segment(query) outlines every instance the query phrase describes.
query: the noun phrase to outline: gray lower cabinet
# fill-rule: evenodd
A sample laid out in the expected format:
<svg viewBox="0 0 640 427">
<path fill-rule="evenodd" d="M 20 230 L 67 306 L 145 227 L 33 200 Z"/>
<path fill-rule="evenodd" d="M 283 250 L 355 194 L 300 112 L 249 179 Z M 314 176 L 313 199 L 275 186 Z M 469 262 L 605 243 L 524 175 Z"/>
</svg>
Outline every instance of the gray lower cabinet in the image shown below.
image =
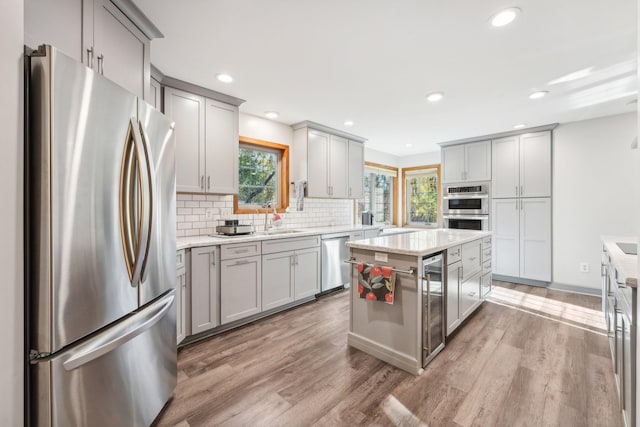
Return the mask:
<svg viewBox="0 0 640 427">
<path fill-rule="evenodd" d="M 206 331 L 215 327 L 220 324 L 218 281 L 217 267 L 219 263 L 219 246 L 210 246 L 208 247 L 200 247 L 191 249 L 191 333 L 195 334 Z"/>
<path fill-rule="evenodd" d="M 294 264 L 295 260 L 294 251 L 289 251 L 272 254 L 262 256 L 262 310 L 267 310 L 281 306 L 294 301 Z"/>
<path fill-rule="evenodd" d="M 262 283 L 261 255 L 246 257 L 221 261 L 220 280 L 220 304 L 221 324 L 225 324 L 262 312 Z"/>
<path fill-rule="evenodd" d="M 295 251 L 294 273 L 295 283 L 294 287 L 296 300 L 312 296 L 320 292 L 320 247 Z"/>
<path fill-rule="evenodd" d="M 176 286 L 176 318 L 177 340 L 177 344 L 180 344 L 186 336 L 186 327 L 185 329 L 186 320 L 185 293 L 187 280 L 186 269 L 184 266 L 176 270 L 177 275 Z"/>
<path fill-rule="evenodd" d="M 488 293 L 491 278 L 490 265 L 490 252 L 483 253 L 483 246 L 490 245 L 490 239 L 486 242 L 480 239 L 447 249 L 447 259 L 446 304 L 447 308 L 446 315 L 446 336 L 450 335 L 482 302 L 483 292 Z"/>
<path fill-rule="evenodd" d="M 320 292 L 320 247 L 275 253 L 261 256 L 263 264 L 262 291 L 262 309 L 266 311 L 298 300 L 312 296 Z"/>
</svg>

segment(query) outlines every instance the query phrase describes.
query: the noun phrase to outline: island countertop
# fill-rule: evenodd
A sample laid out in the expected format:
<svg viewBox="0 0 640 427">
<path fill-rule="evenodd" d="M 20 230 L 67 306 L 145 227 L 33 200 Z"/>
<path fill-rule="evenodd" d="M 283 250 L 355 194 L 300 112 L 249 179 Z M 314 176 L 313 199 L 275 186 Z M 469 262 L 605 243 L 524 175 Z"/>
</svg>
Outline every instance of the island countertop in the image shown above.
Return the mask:
<svg viewBox="0 0 640 427">
<path fill-rule="evenodd" d="M 360 240 L 345 243 L 351 248 L 370 250 L 403 255 L 424 256 L 438 252 L 454 246 L 492 235 L 492 233 L 487 231 L 464 230 L 450 229 L 431 229 L 420 231 L 404 234 L 376 237 L 376 238 Z"/>
</svg>

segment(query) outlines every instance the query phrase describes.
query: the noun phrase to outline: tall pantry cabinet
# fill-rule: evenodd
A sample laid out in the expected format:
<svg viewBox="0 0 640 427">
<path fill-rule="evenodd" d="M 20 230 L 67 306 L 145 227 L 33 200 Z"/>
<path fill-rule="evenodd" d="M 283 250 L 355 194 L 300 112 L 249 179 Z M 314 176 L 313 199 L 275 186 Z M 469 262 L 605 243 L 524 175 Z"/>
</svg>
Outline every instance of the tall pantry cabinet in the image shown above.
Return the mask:
<svg viewBox="0 0 640 427">
<path fill-rule="evenodd" d="M 491 217 L 493 236 L 493 274 L 544 282 L 551 282 L 551 194 L 552 139 L 550 130 L 506 137 L 492 141 L 492 204 Z"/>
</svg>

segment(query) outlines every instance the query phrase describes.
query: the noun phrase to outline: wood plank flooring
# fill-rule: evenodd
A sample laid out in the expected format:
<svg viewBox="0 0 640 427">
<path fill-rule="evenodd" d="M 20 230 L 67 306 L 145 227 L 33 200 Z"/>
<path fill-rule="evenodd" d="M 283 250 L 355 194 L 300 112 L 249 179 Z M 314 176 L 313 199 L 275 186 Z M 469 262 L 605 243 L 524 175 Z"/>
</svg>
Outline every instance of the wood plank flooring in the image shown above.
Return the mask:
<svg viewBox="0 0 640 427">
<path fill-rule="evenodd" d="M 433 360 L 421 376 L 415 377 L 346 345 L 349 303 L 347 291 L 324 297 L 320 300 L 182 349 L 178 358 L 178 384 L 174 396 L 156 422 L 156 426 L 429 426 L 622 426 L 603 316 L 598 298 L 494 281 L 494 289 L 489 299 L 448 342 L 444 351 Z"/>
</svg>

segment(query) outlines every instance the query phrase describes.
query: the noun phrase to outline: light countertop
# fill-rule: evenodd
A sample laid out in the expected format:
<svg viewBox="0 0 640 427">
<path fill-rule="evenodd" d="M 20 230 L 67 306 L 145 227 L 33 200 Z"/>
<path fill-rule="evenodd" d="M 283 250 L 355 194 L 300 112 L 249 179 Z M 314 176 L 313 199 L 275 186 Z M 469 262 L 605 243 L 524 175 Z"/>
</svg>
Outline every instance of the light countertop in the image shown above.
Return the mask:
<svg viewBox="0 0 640 427">
<path fill-rule="evenodd" d="M 613 236 L 601 236 L 601 239 L 608 253 L 610 254 L 611 260 L 617 272 L 617 281 L 631 287 L 637 287 L 638 281 L 637 279 L 638 275 L 637 255 L 626 255 L 616 244 L 617 242 L 624 243 L 637 243 L 638 239 L 633 237 Z"/>
<path fill-rule="evenodd" d="M 377 237 L 378 238 L 360 240 L 346 243 L 347 247 L 405 255 L 422 256 L 427 255 L 444 250 L 448 248 L 481 238 L 491 236 L 492 232 L 468 230 L 444 229 L 431 229 L 411 233 Z"/>
<path fill-rule="evenodd" d="M 177 250 L 195 247 L 241 243 L 264 240 L 302 237 L 321 234 L 327 234 L 377 229 L 381 226 L 344 225 L 346 226 L 335 226 L 296 228 L 300 232 L 281 234 L 277 234 L 277 230 L 272 232 L 275 234 L 260 234 L 260 233 L 235 236 L 224 236 L 220 235 L 212 236 L 198 236 L 178 237 L 176 240 Z"/>
</svg>

